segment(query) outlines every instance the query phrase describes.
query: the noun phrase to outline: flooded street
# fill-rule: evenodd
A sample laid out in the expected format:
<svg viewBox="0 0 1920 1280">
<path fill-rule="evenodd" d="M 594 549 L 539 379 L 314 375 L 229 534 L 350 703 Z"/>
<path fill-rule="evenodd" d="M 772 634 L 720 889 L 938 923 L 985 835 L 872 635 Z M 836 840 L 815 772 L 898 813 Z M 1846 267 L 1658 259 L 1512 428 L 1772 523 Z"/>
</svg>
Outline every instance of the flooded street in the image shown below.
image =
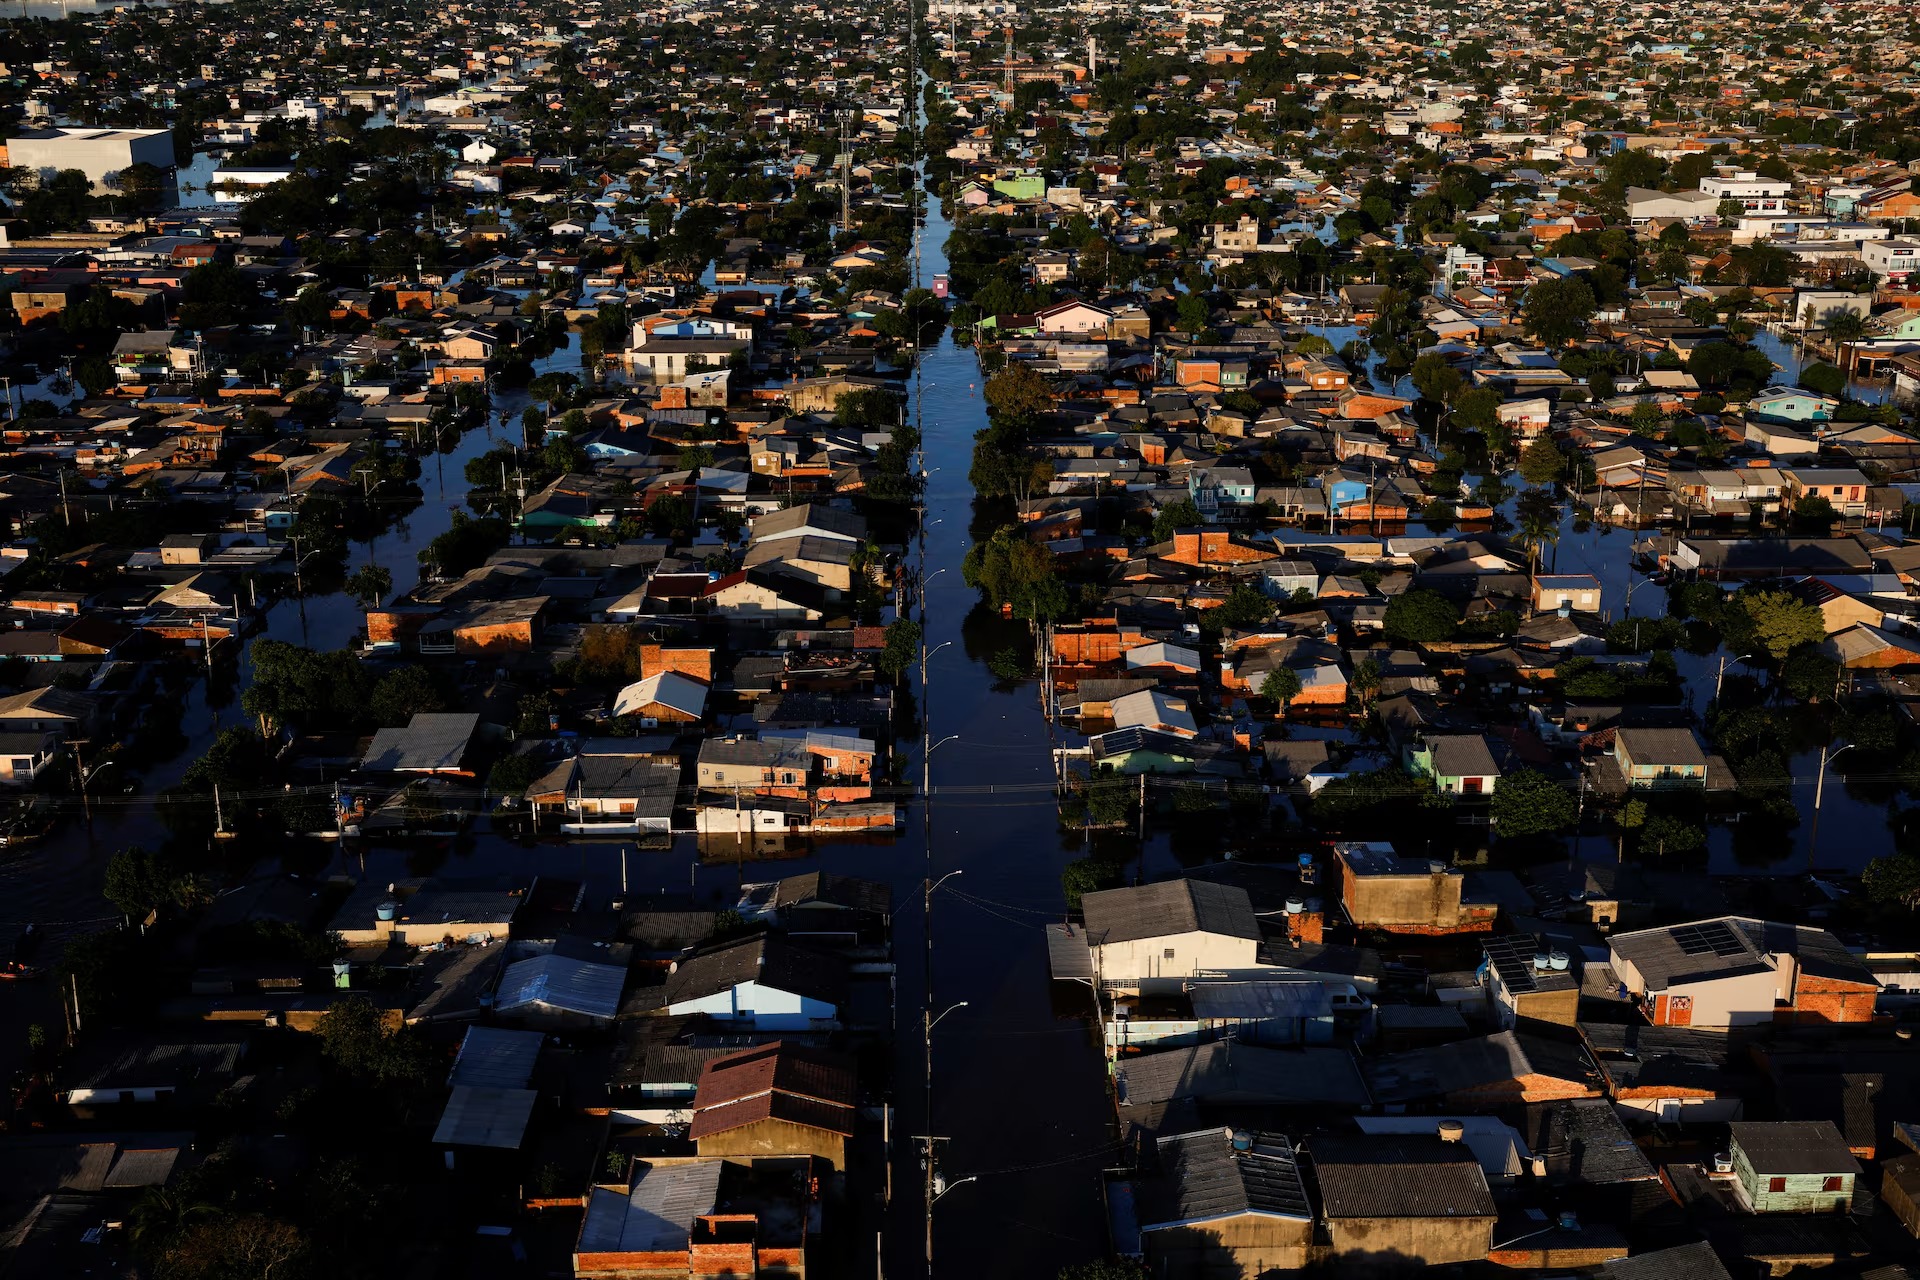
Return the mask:
<svg viewBox="0 0 1920 1280">
<path fill-rule="evenodd" d="M 937 1271 L 943 1275 L 994 1273 L 1021 1257 L 1020 1275 L 1048 1276 L 1105 1248 L 1099 1182 L 1112 1150 L 1101 1058 L 1084 990 L 1055 1003 L 1040 925 L 1065 913 L 1060 870 L 1076 853 L 1057 833 L 1047 730 L 1033 685 L 1003 686 L 986 669 L 978 618 L 962 629 L 978 600 L 961 578 L 973 507 L 967 476 L 975 430 L 986 425 L 976 360 L 948 335 L 925 358 L 921 404 L 925 445 L 928 690 L 932 757 L 931 859 L 917 800 L 896 840 L 815 841 L 777 862 L 704 861 L 693 836 L 679 836 L 669 850 L 643 852 L 613 841 L 528 841 L 493 830 L 484 818 L 451 843 L 353 847 L 342 857 L 331 840 L 256 851 L 260 868 L 385 881 L 422 874 L 547 876 L 582 880 L 595 901 L 632 893 L 694 891 L 701 901 L 730 905 L 740 883 L 819 869 L 884 881 L 894 890 L 898 977 L 894 1199 L 885 1243 L 888 1274 L 919 1274 L 925 1247 L 917 1149 L 897 1135 L 927 1134 L 921 1033 L 926 947 L 922 878 L 958 871 L 933 898 L 934 1011 L 955 1007 L 934 1032 L 933 1134 L 942 1136 L 940 1168 L 951 1189 L 934 1210 Z M 44 844 L 0 857 L 0 920 L 40 923 L 52 959 L 63 936 L 116 922 L 99 891 L 108 858 L 128 846 L 156 847 L 167 838 L 148 797 L 175 782 L 221 728 L 241 723 L 245 662 L 210 706 L 207 681 L 196 676 L 186 690 L 179 753 L 144 773 L 140 795 L 99 795 L 91 823 L 69 822 Z M 465 464 L 518 428 L 524 394 L 497 396 L 491 427 L 475 427 L 448 453 L 422 459 L 420 505 L 372 544 L 353 543 L 349 563 L 380 562 L 401 592 L 418 581 L 417 553 L 466 505 Z M 281 602 L 270 611 L 264 635 L 321 649 L 345 646 L 364 625 L 357 604 L 338 594 Z M 60 1027 L 60 1012 L 47 983 L 0 985 L 0 1066 L 16 1066 L 28 1022 Z M 929 209 L 924 271 L 945 271 L 946 219 Z M 579 368 L 577 335 L 538 368 Z M 917 781 L 919 745 L 909 738 L 899 747 Z"/>
</svg>

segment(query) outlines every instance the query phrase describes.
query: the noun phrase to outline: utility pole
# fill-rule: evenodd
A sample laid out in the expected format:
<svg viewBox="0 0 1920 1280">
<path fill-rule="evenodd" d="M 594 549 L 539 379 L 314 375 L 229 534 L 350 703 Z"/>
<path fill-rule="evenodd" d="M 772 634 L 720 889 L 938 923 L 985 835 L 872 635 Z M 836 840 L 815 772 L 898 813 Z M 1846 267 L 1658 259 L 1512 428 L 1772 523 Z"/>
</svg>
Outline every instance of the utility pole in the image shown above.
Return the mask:
<svg viewBox="0 0 1920 1280">
<path fill-rule="evenodd" d="M 853 115 L 853 111 L 844 109 L 839 112 L 840 120 L 841 145 L 840 164 L 842 174 L 841 229 L 843 233 L 850 232 L 853 227 L 851 209 L 852 155 L 849 131 Z"/>
</svg>

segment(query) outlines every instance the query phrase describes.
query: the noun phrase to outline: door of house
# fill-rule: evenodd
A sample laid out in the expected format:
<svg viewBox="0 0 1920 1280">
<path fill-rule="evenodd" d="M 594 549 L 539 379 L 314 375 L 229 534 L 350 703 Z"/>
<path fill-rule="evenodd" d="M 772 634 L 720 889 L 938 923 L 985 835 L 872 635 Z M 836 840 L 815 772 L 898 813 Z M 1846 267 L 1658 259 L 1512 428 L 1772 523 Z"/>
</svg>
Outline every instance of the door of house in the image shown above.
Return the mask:
<svg viewBox="0 0 1920 1280">
<path fill-rule="evenodd" d="M 1667 1013 L 1666 1024 L 1673 1026 L 1689 1026 L 1691 1022 L 1691 997 L 1682 995 L 1667 996 Z"/>
</svg>

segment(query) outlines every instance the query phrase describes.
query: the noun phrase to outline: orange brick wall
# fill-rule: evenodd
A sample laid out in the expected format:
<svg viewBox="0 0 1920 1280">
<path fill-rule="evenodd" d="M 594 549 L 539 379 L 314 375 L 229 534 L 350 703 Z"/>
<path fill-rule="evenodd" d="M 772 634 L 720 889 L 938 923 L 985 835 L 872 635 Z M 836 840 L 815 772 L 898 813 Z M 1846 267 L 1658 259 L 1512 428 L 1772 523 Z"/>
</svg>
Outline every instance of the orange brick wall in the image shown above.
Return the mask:
<svg viewBox="0 0 1920 1280">
<path fill-rule="evenodd" d="M 1825 978 L 1803 972 L 1797 977 L 1792 1011 L 1782 1011 L 1776 1019 L 1800 1024 L 1865 1023 L 1872 1021 L 1877 999 L 1877 988 Z"/>
<path fill-rule="evenodd" d="M 499 652 L 523 652 L 532 650 L 534 640 L 532 620 L 492 626 L 462 628 L 453 633 L 456 653 L 472 655 Z"/>
<path fill-rule="evenodd" d="M 710 684 L 713 679 L 713 651 L 708 648 L 671 648 L 657 644 L 642 644 L 641 649 L 641 678 L 645 679 L 665 671 L 671 671 Z"/>
</svg>

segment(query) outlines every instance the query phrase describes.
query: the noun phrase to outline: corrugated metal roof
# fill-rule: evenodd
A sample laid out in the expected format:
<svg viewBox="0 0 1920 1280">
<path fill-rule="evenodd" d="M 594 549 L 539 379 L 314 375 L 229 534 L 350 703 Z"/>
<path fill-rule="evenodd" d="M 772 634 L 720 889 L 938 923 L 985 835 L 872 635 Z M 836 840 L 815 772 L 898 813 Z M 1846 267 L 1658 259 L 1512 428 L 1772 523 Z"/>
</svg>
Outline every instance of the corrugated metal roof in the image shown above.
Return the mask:
<svg viewBox="0 0 1920 1280">
<path fill-rule="evenodd" d="M 495 1088 L 460 1085 L 454 1088 L 436 1128 L 433 1142 L 443 1145 L 485 1147 L 512 1150 L 520 1146 L 538 1094 L 533 1089 Z"/>
<path fill-rule="evenodd" d="M 472 1026 L 466 1033 L 449 1078 L 449 1084 L 506 1089 L 524 1088 L 530 1081 L 544 1037 L 540 1032 L 478 1026 Z"/>
<path fill-rule="evenodd" d="M 1143 1227 L 1215 1219 L 1253 1212 L 1309 1220 L 1311 1212 L 1292 1146 L 1284 1136 L 1266 1133 L 1245 1135 L 1246 1150 L 1236 1150 L 1234 1131 L 1223 1128 L 1161 1138 L 1158 1147 L 1161 1163 L 1168 1173 L 1152 1212 L 1143 1211 Z"/>
<path fill-rule="evenodd" d="M 690 1164 L 662 1165 L 640 1162 L 635 1167 L 631 1189 L 623 1196 L 616 1188 L 595 1188 L 590 1198 L 576 1249 L 580 1253 L 659 1252 L 685 1250 L 695 1219 L 716 1209 L 724 1161 L 718 1159 Z"/>
<path fill-rule="evenodd" d="M 624 968 L 587 962 L 548 953 L 509 965 L 503 976 L 495 1006 L 502 1013 L 539 1006 L 610 1020 L 617 1014 L 627 974 Z"/>
</svg>

